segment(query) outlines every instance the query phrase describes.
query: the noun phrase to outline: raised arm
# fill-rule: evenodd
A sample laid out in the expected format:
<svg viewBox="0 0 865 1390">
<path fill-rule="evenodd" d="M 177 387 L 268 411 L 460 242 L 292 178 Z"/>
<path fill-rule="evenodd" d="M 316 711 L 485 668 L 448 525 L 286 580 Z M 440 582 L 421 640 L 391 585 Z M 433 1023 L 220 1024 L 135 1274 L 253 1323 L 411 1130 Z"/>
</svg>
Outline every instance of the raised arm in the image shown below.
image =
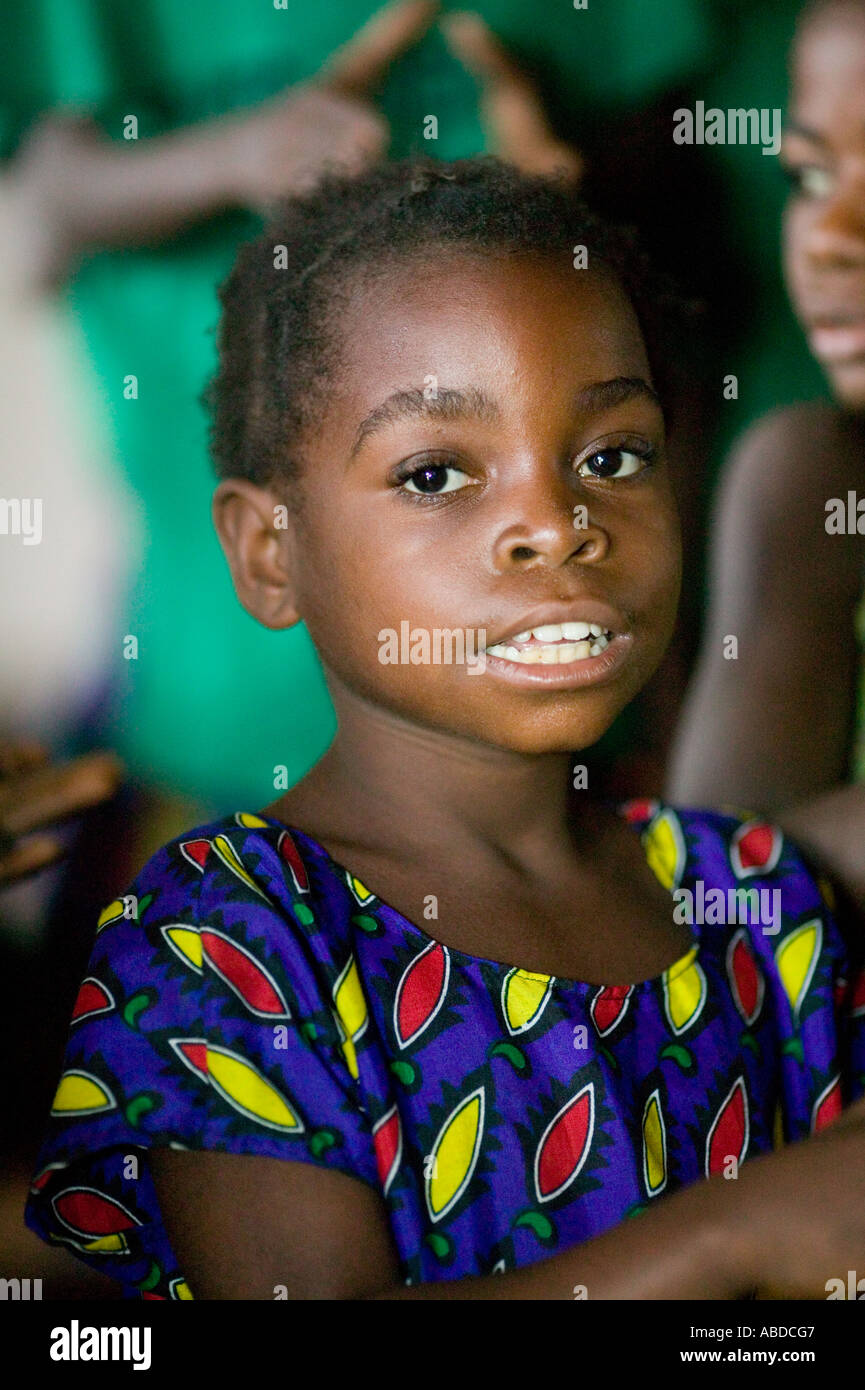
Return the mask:
<svg viewBox="0 0 865 1390">
<path fill-rule="evenodd" d="M 762 421 L 746 435 L 727 468 L 716 507 L 707 620 L 701 655 L 674 744 L 666 790 L 671 799 L 690 805 L 728 805 L 774 813 L 833 788 L 848 776 L 858 659 L 853 620 L 863 585 L 863 542 L 861 537 L 826 533 L 826 503 L 831 497 L 843 498 L 862 481 L 865 435 L 830 407 L 810 405 L 779 412 Z"/>
<path fill-rule="evenodd" d="M 45 286 L 61 281 L 79 255 L 92 248 L 155 244 L 184 227 L 228 208 L 251 207 L 266 211 L 274 200 L 312 185 L 331 164 L 358 171 L 384 153 L 389 136 L 387 123 L 371 101 L 393 62 L 423 35 L 437 13 L 437 0 L 398 0 L 376 12 L 312 80 L 291 87 L 258 105 L 131 143 L 109 140 L 93 122 L 52 111 L 33 126 L 5 171 L 5 191 L 20 218 L 29 221 L 38 250 L 31 254 L 35 282 Z"/>
</svg>

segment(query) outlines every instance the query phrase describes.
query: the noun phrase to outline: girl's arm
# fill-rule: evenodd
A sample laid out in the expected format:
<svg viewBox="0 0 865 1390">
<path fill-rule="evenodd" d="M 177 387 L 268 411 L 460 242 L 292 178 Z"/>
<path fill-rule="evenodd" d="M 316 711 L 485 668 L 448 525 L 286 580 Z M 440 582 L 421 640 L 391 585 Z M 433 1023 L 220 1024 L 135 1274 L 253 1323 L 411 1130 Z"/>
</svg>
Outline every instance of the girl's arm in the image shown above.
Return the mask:
<svg viewBox="0 0 865 1390">
<path fill-rule="evenodd" d="M 826 533 L 826 502 L 833 497 L 845 498 L 861 478 L 862 430 L 828 406 L 803 406 L 774 414 L 750 430 L 725 472 L 713 524 L 710 600 L 701 655 L 682 717 L 670 764 L 666 794 L 680 804 L 742 807 L 773 814 L 832 788 L 847 778 L 859 660 L 854 633 L 854 615 L 864 584 L 862 537 Z"/>
<path fill-rule="evenodd" d="M 783 831 L 817 864 L 834 880 L 843 885 L 861 912 L 865 913 L 865 799 L 865 783 L 840 787 L 781 812 L 776 818 Z"/>
<path fill-rule="evenodd" d="M 572 1249 L 508 1273 L 407 1286 L 403 1285 L 382 1199 L 371 1187 L 346 1175 L 295 1162 L 206 1151 L 151 1150 L 150 1161 L 160 1205 L 174 1252 L 196 1299 L 513 1299 L 520 1300 L 733 1298 L 756 1287 L 801 1297 L 825 1298 L 826 1281 L 865 1264 L 865 1116 L 862 1101 L 830 1129 L 816 1137 L 745 1164 L 736 1180 L 713 1177 L 660 1200 L 652 1210 Z"/>
<path fill-rule="evenodd" d="M 380 10 L 332 56 L 314 80 L 301 83 L 260 104 L 159 136 L 129 142 L 108 140 L 92 122 L 54 112 L 35 124 L 5 173 L 6 192 L 32 226 L 40 251 L 33 277 L 39 285 L 50 285 L 61 280 L 77 257 L 91 248 L 153 244 L 190 224 L 228 208 L 251 207 L 266 210 L 275 199 L 310 186 L 331 163 L 358 170 L 382 154 L 388 141 L 388 125 L 369 100 L 394 61 L 423 35 L 438 11 L 436 0 L 401 0 Z"/>
<path fill-rule="evenodd" d="M 386 123 L 358 100 L 306 84 L 256 108 L 129 144 L 104 137 L 93 124 L 58 115 L 45 118 L 31 131 L 5 176 L 6 194 L 37 229 L 44 248 L 33 277 L 41 286 L 59 282 L 81 254 L 96 248 L 155 245 L 184 227 L 233 207 L 265 207 L 268 202 L 317 178 L 328 161 L 357 168 L 382 152 L 386 139 Z"/>
<path fill-rule="evenodd" d="M 575 1285 L 585 1284 L 589 1298 L 721 1298 L 729 1295 L 734 1280 L 726 1266 L 728 1254 L 711 1205 L 699 1189 L 689 1189 L 665 1201 L 656 1211 L 626 1223 L 601 1238 L 528 1267 L 507 1273 L 406 1287 L 402 1281 L 382 1199 L 371 1187 L 340 1172 L 330 1172 L 302 1163 L 208 1151 L 194 1152 L 159 1148 L 149 1154 L 160 1205 L 173 1250 L 196 1299 L 268 1299 L 504 1299 L 573 1300 Z"/>
</svg>

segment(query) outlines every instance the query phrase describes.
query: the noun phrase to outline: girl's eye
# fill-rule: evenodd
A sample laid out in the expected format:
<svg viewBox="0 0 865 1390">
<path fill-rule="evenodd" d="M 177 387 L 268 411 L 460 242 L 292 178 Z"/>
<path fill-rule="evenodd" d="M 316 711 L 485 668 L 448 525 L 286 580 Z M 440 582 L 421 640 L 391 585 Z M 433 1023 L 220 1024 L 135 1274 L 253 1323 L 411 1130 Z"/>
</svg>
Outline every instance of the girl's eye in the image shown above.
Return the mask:
<svg viewBox="0 0 865 1390">
<path fill-rule="evenodd" d="M 451 492 L 461 489 L 469 481 L 467 473 L 450 464 L 438 463 L 430 463 L 414 470 L 404 480 L 403 487 L 406 492 L 430 496 Z"/>
<path fill-rule="evenodd" d="M 576 472 L 579 476 L 603 479 L 633 476 L 649 466 L 650 457 L 648 453 L 641 453 L 621 447 L 613 447 L 600 450 L 583 460 Z"/>
<path fill-rule="evenodd" d="M 809 198 L 819 199 L 830 196 L 834 187 L 834 179 L 832 174 L 826 169 L 816 165 L 802 165 L 797 167 L 788 168 L 784 171 L 792 184 L 795 192 Z"/>
</svg>

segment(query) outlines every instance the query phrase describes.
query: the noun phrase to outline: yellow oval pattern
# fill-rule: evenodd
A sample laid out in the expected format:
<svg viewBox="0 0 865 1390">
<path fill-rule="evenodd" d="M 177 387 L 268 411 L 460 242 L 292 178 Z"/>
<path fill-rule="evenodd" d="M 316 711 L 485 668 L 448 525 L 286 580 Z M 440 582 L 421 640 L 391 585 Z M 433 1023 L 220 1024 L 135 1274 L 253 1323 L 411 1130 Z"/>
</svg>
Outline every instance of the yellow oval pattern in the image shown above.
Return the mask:
<svg viewBox="0 0 865 1390">
<path fill-rule="evenodd" d="M 649 1195 L 654 1195 L 661 1191 L 666 1181 L 666 1135 L 659 1095 L 656 1090 L 649 1099 L 646 1105 L 643 1122 L 644 1176 L 647 1191 Z"/>
<path fill-rule="evenodd" d="M 202 946 L 200 934 L 198 929 L 182 924 L 176 924 L 161 928 L 163 933 L 181 956 L 200 971 L 202 967 Z"/>
<path fill-rule="evenodd" d="M 686 854 L 683 833 L 677 816 L 670 809 L 666 809 L 649 824 L 642 837 L 648 864 L 662 885 L 669 890 L 677 886 L 686 863 Z"/>
<path fill-rule="evenodd" d="M 334 1003 L 345 1035 L 342 1048 L 351 1075 L 357 1080 L 359 1073 L 354 1044 L 362 1035 L 366 1028 L 368 1020 L 368 1012 L 355 959 L 352 954 L 343 970 L 334 989 Z"/>
<path fill-rule="evenodd" d="M 234 1054 L 213 1049 L 208 1046 L 207 1053 L 208 1074 L 212 1083 L 234 1107 L 273 1128 L 294 1131 L 303 1130 L 303 1124 L 282 1095 L 248 1062 Z"/>
<path fill-rule="evenodd" d="M 349 872 L 346 875 L 348 884 L 353 894 L 360 905 L 364 906 L 370 902 L 375 896 L 358 878 Z"/>
<path fill-rule="evenodd" d="M 113 1254 L 122 1252 L 128 1248 L 124 1233 L 112 1233 L 84 1243 L 84 1248 L 89 1252 L 103 1254 Z"/>
<path fill-rule="evenodd" d="M 483 1125 L 483 1090 L 478 1089 L 456 1107 L 443 1126 L 432 1155 L 431 1174 L 427 1181 L 427 1201 L 430 1214 L 434 1220 L 440 1219 L 458 1199 L 471 1177 L 479 1154 Z"/>
<path fill-rule="evenodd" d="M 51 1108 L 51 1113 L 56 1115 L 85 1114 L 116 1108 L 116 1100 L 106 1086 L 96 1078 L 91 1075 L 74 1071 L 68 1071 L 62 1075 Z"/>
<path fill-rule="evenodd" d="M 550 994 L 552 977 L 548 975 L 537 974 L 514 968 L 506 977 L 502 992 L 503 1011 L 506 1024 L 511 1034 L 521 1033 L 533 1024 L 542 1011 Z"/>
<path fill-rule="evenodd" d="M 814 919 L 793 931 L 776 949 L 776 964 L 794 1014 L 798 1013 L 808 988 L 821 945 L 822 929 L 820 919 Z"/>
<path fill-rule="evenodd" d="M 240 856 L 231 841 L 224 835 L 217 835 L 212 842 L 213 846 L 223 863 L 255 892 L 266 899 L 264 892 L 247 871 Z"/>
<path fill-rule="evenodd" d="M 125 904 L 122 899 L 115 899 L 101 911 L 97 920 L 97 925 L 96 929 L 97 933 L 111 923 L 123 917 Z"/>
<path fill-rule="evenodd" d="M 676 1034 L 681 1033 L 698 1018 L 706 997 L 706 978 L 695 958 L 698 950 L 696 945 L 681 961 L 664 972 L 663 981 L 666 1013 L 671 1027 Z"/>
</svg>

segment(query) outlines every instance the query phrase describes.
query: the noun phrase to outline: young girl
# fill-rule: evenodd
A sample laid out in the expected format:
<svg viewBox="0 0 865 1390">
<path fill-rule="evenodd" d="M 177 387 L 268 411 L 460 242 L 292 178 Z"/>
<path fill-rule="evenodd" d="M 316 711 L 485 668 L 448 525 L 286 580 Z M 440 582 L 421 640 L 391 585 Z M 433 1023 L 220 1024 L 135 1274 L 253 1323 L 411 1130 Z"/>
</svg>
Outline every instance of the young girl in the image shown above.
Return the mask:
<svg viewBox="0 0 865 1390">
<path fill-rule="evenodd" d="M 824 369 L 836 403 L 806 403 L 775 412 L 751 428 L 740 443 L 724 479 L 716 516 L 711 601 L 701 659 L 679 733 L 668 786 L 676 799 L 754 806 L 773 816 L 865 908 L 865 664 L 863 459 L 865 455 L 865 0 L 816 0 L 802 14 L 793 50 L 790 107 L 780 157 L 792 187 L 784 224 L 784 260 L 788 291 L 813 353 Z M 724 640 L 737 635 L 738 658 L 731 661 Z"/>
<path fill-rule="evenodd" d="M 261 624 L 279 631 L 305 620 L 324 663 L 340 726 L 333 745 L 307 779 L 258 813 L 239 812 L 169 842 L 101 916 L 26 1214 L 30 1225 L 148 1298 L 593 1298 L 728 1297 L 767 1286 L 816 1297 L 865 1257 L 865 1127 L 861 1097 L 865 1080 L 862 978 L 821 893 L 792 846 L 770 824 L 644 802 L 618 810 L 590 801 L 580 752 L 598 739 L 656 668 L 674 625 L 680 545 L 665 457 L 656 297 L 629 242 L 596 223 L 566 186 L 481 160 L 387 165 L 353 180 L 332 175 L 243 250 L 224 291 L 220 370 L 214 386 L 215 520 L 241 603 Z M 740 913 L 737 889 L 758 889 Z"/>
</svg>

